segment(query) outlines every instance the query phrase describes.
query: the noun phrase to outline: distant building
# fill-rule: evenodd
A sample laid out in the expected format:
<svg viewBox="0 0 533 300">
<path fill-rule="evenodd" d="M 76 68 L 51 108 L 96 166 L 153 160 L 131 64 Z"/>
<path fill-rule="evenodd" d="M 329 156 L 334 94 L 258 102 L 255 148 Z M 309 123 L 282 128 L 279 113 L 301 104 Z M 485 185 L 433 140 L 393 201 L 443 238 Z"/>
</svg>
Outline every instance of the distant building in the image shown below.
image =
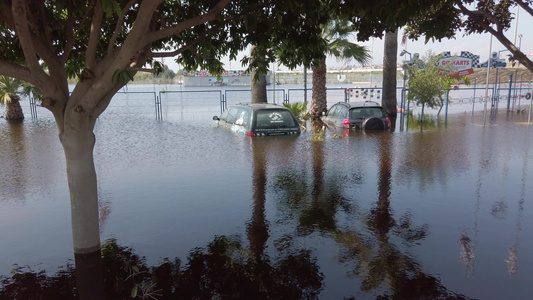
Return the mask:
<svg viewBox="0 0 533 300">
<path fill-rule="evenodd" d="M 220 77 L 213 75 L 206 71 L 202 71 L 184 72 L 183 85 L 188 86 L 251 86 L 251 78 L 250 74 L 243 70 L 230 70 L 222 73 Z M 271 74 L 269 70 L 266 77 L 267 85 L 270 84 L 270 76 Z"/>
</svg>

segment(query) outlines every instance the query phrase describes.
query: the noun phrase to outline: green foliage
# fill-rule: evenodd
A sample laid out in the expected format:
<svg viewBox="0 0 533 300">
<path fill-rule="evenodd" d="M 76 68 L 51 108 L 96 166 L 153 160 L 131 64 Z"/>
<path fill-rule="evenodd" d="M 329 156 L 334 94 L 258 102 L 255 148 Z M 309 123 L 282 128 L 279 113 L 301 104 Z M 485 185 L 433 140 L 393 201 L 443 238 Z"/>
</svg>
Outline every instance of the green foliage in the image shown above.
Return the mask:
<svg viewBox="0 0 533 300">
<path fill-rule="evenodd" d="M 529 17 L 533 17 L 533 10 L 531 9 L 533 1 L 529 0 L 480 0 L 476 1 L 466 0 L 458 0 L 452 1 L 444 0 L 442 1 L 437 1 L 428 9 L 424 9 L 424 13 L 414 15 L 408 22 L 406 31 L 409 38 L 414 39 L 425 36 L 426 42 L 435 39 L 440 40 L 444 38 L 454 38 L 458 31 L 465 35 L 489 32 L 505 46 L 511 53 L 512 59 L 521 63 L 533 72 L 533 63 L 527 58 L 526 53 L 521 51 L 517 46 L 504 35 L 511 27 L 514 13 L 518 7 L 524 13 L 529 14 Z"/>
<path fill-rule="evenodd" d="M 134 79 L 133 74 L 134 73 L 128 70 L 116 70 L 113 74 L 111 82 L 116 83 L 124 85 L 128 83 L 129 81 L 133 81 Z"/>
<path fill-rule="evenodd" d="M 354 43 L 349 40 L 352 35 L 354 35 L 355 29 L 354 25 L 347 20 L 343 19 L 338 19 L 330 22 L 325 26 L 322 27 L 323 31 L 322 36 L 328 44 L 326 55 L 331 55 L 342 61 L 347 62 L 354 60 L 364 65 L 369 63 L 371 59 L 371 56 L 367 48 Z"/>
<path fill-rule="evenodd" d="M 42 95 L 40 90 L 34 86 L 30 84 L 17 79 L 12 78 L 7 76 L 0 76 L 0 104 L 6 104 L 14 99 L 18 100 L 20 96 L 28 97 L 32 95 L 37 99 L 41 99 Z"/>
<path fill-rule="evenodd" d="M 300 124 L 301 128 L 305 130 L 306 128 L 305 124 L 310 117 L 310 114 L 308 110 L 307 111 L 307 106 L 308 102 L 306 100 L 305 102 L 283 103 L 284 106 L 290 110 L 295 116 Z"/>
<path fill-rule="evenodd" d="M 91 17 L 98 15 L 96 1 L 32 1 L 27 13 L 35 34 L 34 39 L 52 48 L 39 48 L 37 55 L 51 68 L 64 67 L 64 71 L 54 70 L 52 76 L 65 75 L 63 85 L 68 78 L 73 78 L 86 67 L 86 58 L 94 56 L 98 62 L 115 55 L 122 49 L 138 18 L 152 18 L 149 27 L 144 29 L 149 33 L 161 30 L 167 30 L 159 38 L 145 45 L 138 45 L 137 52 L 151 54 L 137 63 L 136 68 L 149 64 L 159 70 L 156 60 L 158 52 L 176 52 L 176 61 L 187 70 L 206 69 L 212 74 L 219 74 L 224 71 L 221 58 L 226 55 L 233 59 L 249 45 L 256 45 L 259 49 L 253 62 L 246 56 L 243 63 L 252 62 L 251 67 L 264 67 L 275 61 L 292 68 L 303 65 L 308 67 L 327 52 L 330 45 L 321 35 L 324 27 L 330 20 L 341 19 L 353 21 L 352 30 L 381 35 L 384 28 L 395 28 L 404 24 L 421 10 L 434 6 L 430 0 L 424 0 L 422 5 L 418 3 L 387 3 L 387 9 L 383 9 L 383 1 L 362 4 L 357 1 L 346 1 L 330 0 L 313 2 L 276 0 L 264 1 L 250 1 L 244 0 L 232 1 L 217 14 L 215 20 L 179 30 L 169 30 L 211 10 L 219 1 L 164 1 L 152 11 L 139 12 L 141 5 L 125 6 L 130 1 L 99 0 L 103 12 L 101 26 L 97 40 L 97 47 L 88 50 L 89 39 L 94 23 Z M 26 59 L 20 45 L 19 36 L 12 22 L 11 10 L 8 2 L 0 13 L 0 42 L 3 47 L 0 53 L 0 60 L 12 62 L 24 66 Z M 356 50 L 340 42 L 331 41 L 336 48 L 348 50 L 334 54 L 340 57 Z M 114 82 L 125 83 L 133 77 L 121 72 Z M 122 65 L 120 69 L 127 69 L 128 65 Z"/>
<path fill-rule="evenodd" d="M 443 96 L 445 92 L 447 78 L 449 78 L 443 70 L 438 66 L 439 57 L 434 55 L 430 51 L 428 54 L 423 60 L 424 68 L 420 68 L 420 64 L 415 62 L 413 65 L 407 67 L 407 71 L 409 80 L 409 95 L 408 93 L 409 100 L 413 101 L 418 105 L 434 108 L 441 106 L 444 102 Z"/>
<path fill-rule="evenodd" d="M 22 87 L 22 81 L 10 77 L 4 76 L 0 76 L 0 103 L 2 104 L 6 104 L 16 99 L 18 100 L 19 89 Z"/>
<path fill-rule="evenodd" d="M 118 2 L 113 0 L 101 0 L 101 4 L 103 9 L 105 13 L 107 18 L 109 18 L 113 17 L 114 12 L 115 13 L 119 16 L 123 15 L 122 14 L 121 9 Z"/>
</svg>

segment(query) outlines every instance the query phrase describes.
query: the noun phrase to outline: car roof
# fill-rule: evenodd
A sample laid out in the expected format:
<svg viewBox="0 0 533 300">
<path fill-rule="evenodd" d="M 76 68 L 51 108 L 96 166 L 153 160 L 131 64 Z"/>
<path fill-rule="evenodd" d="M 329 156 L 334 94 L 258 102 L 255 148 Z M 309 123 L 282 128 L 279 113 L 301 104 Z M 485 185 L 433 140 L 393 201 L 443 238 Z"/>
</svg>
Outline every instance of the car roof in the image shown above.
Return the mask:
<svg viewBox="0 0 533 300">
<path fill-rule="evenodd" d="M 356 102 L 339 102 L 336 104 L 340 104 L 348 107 L 349 108 L 368 107 L 382 107 L 379 103 L 372 101 L 360 101 Z"/>
<path fill-rule="evenodd" d="M 263 109 L 288 109 L 284 106 L 278 105 L 279 104 L 267 103 L 238 103 L 240 104 L 232 105 L 230 106 L 235 106 L 246 107 L 250 108 L 254 110 Z"/>
</svg>

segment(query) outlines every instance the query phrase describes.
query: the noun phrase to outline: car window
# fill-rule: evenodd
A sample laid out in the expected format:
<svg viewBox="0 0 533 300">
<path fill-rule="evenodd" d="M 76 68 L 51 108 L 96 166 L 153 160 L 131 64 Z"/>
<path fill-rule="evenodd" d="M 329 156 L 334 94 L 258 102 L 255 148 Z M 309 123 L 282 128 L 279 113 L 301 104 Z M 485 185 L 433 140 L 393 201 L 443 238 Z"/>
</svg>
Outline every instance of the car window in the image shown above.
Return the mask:
<svg viewBox="0 0 533 300">
<path fill-rule="evenodd" d="M 383 117 L 383 112 L 381 108 L 377 107 L 366 107 L 362 108 L 354 108 L 350 110 L 350 119 L 366 118 L 373 117 L 379 117 L 379 118 Z"/>
<path fill-rule="evenodd" d="M 336 118 L 336 115 L 338 107 L 339 106 L 335 105 L 331 108 L 330 109 L 327 116 L 330 117 L 334 118 L 335 116 Z"/>
<path fill-rule="evenodd" d="M 295 122 L 289 110 L 257 110 L 256 113 L 256 128 L 283 127 L 291 127 L 295 126 Z"/>
<path fill-rule="evenodd" d="M 235 124 L 238 125 L 242 125 L 246 127 L 249 125 L 250 121 L 250 114 L 248 110 L 244 109 L 240 109 L 237 113 L 236 115 L 236 119 Z"/>
<path fill-rule="evenodd" d="M 228 114 L 228 110 L 225 110 L 221 115 L 219 119 L 223 121 L 227 121 L 226 120 Z"/>
<path fill-rule="evenodd" d="M 227 114 L 226 118 L 226 122 L 229 123 L 235 123 L 236 118 L 237 120 L 238 111 L 239 113 L 239 108 L 237 107 L 230 107 Z"/>
<path fill-rule="evenodd" d="M 339 106 L 338 109 L 337 113 L 340 118 L 346 118 L 347 113 L 348 109 L 347 108 L 343 106 Z"/>
</svg>

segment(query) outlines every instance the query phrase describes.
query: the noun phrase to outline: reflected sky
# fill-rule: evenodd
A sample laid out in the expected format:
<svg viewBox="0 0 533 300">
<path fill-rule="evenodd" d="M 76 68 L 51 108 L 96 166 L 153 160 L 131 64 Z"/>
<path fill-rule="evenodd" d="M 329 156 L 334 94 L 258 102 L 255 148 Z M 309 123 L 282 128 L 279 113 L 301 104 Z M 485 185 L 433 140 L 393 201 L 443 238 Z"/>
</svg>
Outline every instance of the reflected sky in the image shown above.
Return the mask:
<svg viewBox="0 0 533 300">
<path fill-rule="evenodd" d="M 324 277 L 320 299 L 340 299 L 347 297 L 372 300 L 378 296 L 405 297 L 419 288 L 419 297 L 463 295 L 468 298 L 491 299 L 524 299 L 533 293 L 530 281 L 533 276 L 533 243 L 528 237 L 533 234 L 531 139 L 533 128 L 516 123 L 527 121 L 527 115 L 499 113 L 483 126 L 483 114 L 456 115 L 449 119 L 447 128 L 372 133 L 356 132 L 344 137 L 325 131 L 324 141 L 312 142 L 310 129 L 298 137 L 248 138 L 217 128 L 209 118 L 218 112 L 168 114 L 161 122 L 143 114 L 104 113 L 96 124 L 95 160 L 100 201 L 102 239 L 113 238 L 146 258 L 148 265 L 156 265 L 164 258 L 186 258 L 194 249 L 205 246 L 220 236 L 237 237 L 250 252 L 260 257 L 274 257 L 282 251 L 297 249 L 308 251 Z M 53 120 L 44 118 L 15 125 L 0 123 L 0 275 L 8 275 L 15 264 L 53 273 L 73 257 L 68 194 L 64 158 Z M 432 288 L 423 291 L 421 283 Z"/>
</svg>

